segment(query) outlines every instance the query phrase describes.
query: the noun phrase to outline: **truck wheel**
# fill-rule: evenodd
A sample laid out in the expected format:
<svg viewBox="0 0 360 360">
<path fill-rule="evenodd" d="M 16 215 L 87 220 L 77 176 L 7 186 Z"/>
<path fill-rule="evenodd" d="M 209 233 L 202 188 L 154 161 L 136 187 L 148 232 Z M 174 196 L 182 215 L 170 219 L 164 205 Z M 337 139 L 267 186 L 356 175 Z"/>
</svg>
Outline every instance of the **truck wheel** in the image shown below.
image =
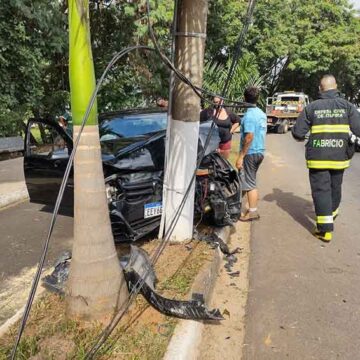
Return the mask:
<svg viewBox="0 0 360 360">
<path fill-rule="evenodd" d="M 281 124 L 278 127 L 277 131 L 279 134 L 283 134 L 288 132 L 289 128 L 289 125 L 288 120 L 283 120 Z"/>
</svg>

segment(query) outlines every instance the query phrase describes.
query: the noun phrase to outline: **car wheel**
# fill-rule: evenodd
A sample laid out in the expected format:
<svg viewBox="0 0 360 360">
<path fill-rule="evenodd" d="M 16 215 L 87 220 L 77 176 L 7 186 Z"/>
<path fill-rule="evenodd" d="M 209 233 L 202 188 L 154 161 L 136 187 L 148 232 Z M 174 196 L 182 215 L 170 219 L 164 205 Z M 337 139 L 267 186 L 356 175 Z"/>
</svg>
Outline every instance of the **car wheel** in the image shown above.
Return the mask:
<svg viewBox="0 0 360 360">
<path fill-rule="evenodd" d="M 282 134 L 287 133 L 289 129 L 289 125 L 288 120 L 284 120 L 280 125 L 278 125 L 277 133 Z"/>
</svg>

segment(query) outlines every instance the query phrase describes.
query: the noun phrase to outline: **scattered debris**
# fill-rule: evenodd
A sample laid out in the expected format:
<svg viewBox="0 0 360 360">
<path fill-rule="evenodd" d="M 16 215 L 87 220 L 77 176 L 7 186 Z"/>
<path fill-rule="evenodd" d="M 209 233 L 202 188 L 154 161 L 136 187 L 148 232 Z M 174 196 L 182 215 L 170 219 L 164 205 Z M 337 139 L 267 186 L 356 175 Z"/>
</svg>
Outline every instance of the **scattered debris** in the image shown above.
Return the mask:
<svg viewBox="0 0 360 360">
<path fill-rule="evenodd" d="M 225 256 L 224 259 L 226 262 L 224 266 L 228 273 L 232 272 L 233 265 L 238 261 L 237 257 L 233 254 L 231 255 Z"/>
<path fill-rule="evenodd" d="M 231 277 L 231 273 L 233 272 L 233 267 L 236 262 L 237 264 L 238 259 L 235 255 L 235 253 L 240 253 L 242 249 L 240 248 L 236 248 L 235 251 L 234 251 L 229 255 L 224 256 L 224 259 L 226 262 L 224 266 L 224 267 Z"/>
<path fill-rule="evenodd" d="M 141 287 L 140 292 L 152 306 L 165 315 L 177 317 L 182 319 L 203 320 L 222 320 L 224 319 L 219 310 L 220 309 L 207 310 L 204 299 L 203 294 L 193 294 L 191 300 L 185 301 L 174 300 L 165 298 L 158 294 L 154 290 L 155 287 L 152 281 L 154 277 L 147 275 L 152 271 L 152 266 L 149 258 L 144 250 L 132 245 L 131 250 L 130 261 L 124 268 L 124 272 L 125 278 L 128 284 L 129 291 L 135 287 L 140 285 Z"/>
<path fill-rule="evenodd" d="M 230 317 L 230 312 L 226 309 L 224 309 L 223 313 L 224 317 L 225 315 L 229 317 Z"/>
<path fill-rule="evenodd" d="M 205 304 L 204 298 L 202 294 L 192 294 L 192 299 L 188 301 L 183 301 L 168 299 L 163 297 L 155 292 L 155 286 L 157 279 L 148 254 L 144 250 L 132 245 L 130 254 L 124 256 L 120 259 L 120 263 L 124 271 L 124 275 L 129 289 L 129 291 L 140 287 L 139 291 L 152 306 L 160 312 L 166 315 L 177 317 L 182 319 L 203 320 L 224 320 L 219 309 L 208 310 Z M 55 265 L 55 268 L 51 275 L 46 276 L 43 280 L 43 284 L 47 289 L 64 295 L 65 289 L 65 284 L 68 278 L 71 258 L 70 251 L 61 255 Z"/>
<path fill-rule="evenodd" d="M 204 241 L 208 244 L 213 248 L 215 248 L 219 247 L 223 254 L 229 255 L 235 252 L 230 252 L 230 250 L 227 244 L 214 232 L 210 234 L 205 234 L 200 232 L 196 232 L 194 235 L 195 238 L 200 241 Z"/>
<path fill-rule="evenodd" d="M 235 277 L 239 277 L 240 275 L 240 271 L 236 271 L 236 272 L 229 273 L 229 276 L 233 278 Z"/>
<path fill-rule="evenodd" d="M 50 291 L 64 295 L 65 291 L 65 284 L 68 278 L 70 264 L 72 255 L 70 251 L 66 251 L 61 254 L 56 262 L 54 267 L 54 271 L 49 275 L 45 276 L 42 281 L 44 287 Z"/>
<path fill-rule="evenodd" d="M 189 251 L 190 251 L 194 248 L 192 246 L 187 244 L 186 246 L 185 244 L 185 248 Z"/>
</svg>

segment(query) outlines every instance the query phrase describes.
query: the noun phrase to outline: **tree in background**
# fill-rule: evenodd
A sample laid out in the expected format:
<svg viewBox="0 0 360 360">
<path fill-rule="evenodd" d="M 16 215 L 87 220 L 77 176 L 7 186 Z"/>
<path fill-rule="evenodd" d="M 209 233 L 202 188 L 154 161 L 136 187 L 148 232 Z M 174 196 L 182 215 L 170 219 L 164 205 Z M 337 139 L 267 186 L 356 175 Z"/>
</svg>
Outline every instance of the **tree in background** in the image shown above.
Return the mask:
<svg viewBox="0 0 360 360">
<path fill-rule="evenodd" d="M 257 41 L 248 48 L 257 56 L 260 72 L 267 75 L 267 82 L 268 88 L 271 93 L 277 90 L 303 90 L 314 98 L 317 96 L 317 84 L 320 77 L 325 73 L 333 73 L 339 80 L 342 90 L 348 98 L 355 98 L 350 94 L 358 93 L 359 89 L 355 90 L 349 87 L 349 81 L 341 81 L 344 77 L 346 70 L 350 68 L 354 71 L 360 64 L 360 58 L 355 59 L 354 54 L 358 54 L 359 32 L 359 23 L 347 0 L 334 1 L 320 0 L 315 2 L 308 0 L 272 0 L 271 2 L 259 1 L 255 14 L 255 19 L 251 34 Z"/>
<path fill-rule="evenodd" d="M 54 108 L 63 107 L 65 102 L 68 102 L 67 94 L 62 92 L 66 86 L 62 86 L 60 79 L 65 75 L 67 70 L 58 65 L 66 54 L 66 30 L 66 19 L 62 5 L 59 1 L 51 2 L 45 2 L 41 0 L 13 0 L 0 2 L 0 136 L 8 136 L 18 134 L 23 130 L 23 121 L 25 117 L 32 115 L 40 115 L 46 106 L 48 111 L 52 111 Z M 51 93 L 51 101 L 48 100 Z"/>
<path fill-rule="evenodd" d="M 104 111 L 143 106 L 154 106 L 156 97 L 168 97 L 168 82 L 169 70 L 160 62 L 157 53 L 138 51 L 129 55 L 120 61 L 119 65 L 111 73 L 109 79 L 104 85 L 99 95 L 99 111 Z M 148 26 L 145 1 L 128 2 L 123 0 L 121 1 L 113 1 L 110 5 L 100 8 L 93 3 L 90 8 L 93 38 L 92 42 L 94 51 L 95 73 L 100 75 L 115 52 L 119 51 L 128 46 L 139 45 L 152 45 L 148 32 Z M 151 1 L 151 20 L 160 45 L 167 56 L 171 47 L 171 29 L 173 17 L 173 0 L 164 0 L 160 1 Z"/>
<path fill-rule="evenodd" d="M 360 67 L 359 47 L 360 31 L 360 22 L 355 12 L 351 11 L 348 0 L 329 1 L 325 0 L 258 0 L 253 20 L 243 50 L 252 56 L 263 82 L 263 86 L 270 94 L 277 90 L 303 90 L 315 98 L 318 78 L 325 72 L 332 72 L 338 79 L 342 91 L 350 100 L 359 102 L 360 81 L 358 75 Z M 69 101 L 69 86 L 67 76 L 67 0 L 45 2 L 41 0 L 11 0 L 0 4 L 0 136 L 15 134 L 20 132 L 26 117 L 33 115 L 44 117 L 62 114 Z M 110 75 L 99 95 L 99 111 L 116 110 L 129 107 L 152 106 L 157 96 L 167 97 L 169 71 L 154 53 L 135 52 L 122 59 Z M 90 1 L 90 17 L 93 31 L 92 42 L 94 52 L 95 74 L 99 76 L 114 53 L 128 46 L 139 44 L 147 45 L 151 44 L 147 31 L 147 18 L 144 0 L 130 2 L 126 0 Z M 242 26 L 248 1 L 244 0 L 209 0 L 209 10 L 205 61 L 217 69 L 219 64 L 224 70 L 233 53 L 237 38 Z M 151 18 L 156 35 L 163 51 L 169 56 L 174 0 L 151 1 Z"/>
<path fill-rule="evenodd" d="M 74 240 L 67 295 L 67 311 L 71 317 L 78 317 L 88 320 L 97 319 L 112 315 L 118 306 L 127 300 L 128 295 L 127 290 L 115 248 L 110 222 L 103 174 L 97 117 L 97 107 L 96 102 L 91 110 L 90 116 L 82 134 L 75 158 L 74 169 Z M 88 0 L 69 0 L 69 33 L 70 43 L 69 62 L 71 97 L 71 106 L 73 118 L 75 139 L 78 133 L 81 123 L 95 88 L 95 76 L 91 49 Z"/>
<path fill-rule="evenodd" d="M 237 64 L 234 71 L 233 76 L 228 88 L 227 97 L 239 101 L 243 100 L 244 89 L 249 86 L 253 86 L 262 87 L 263 83 L 263 79 L 259 72 L 255 56 L 250 53 L 245 53 Z M 208 62 L 205 67 L 204 76 L 204 86 L 206 89 L 210 89 L 214 92 L 220 94 L 222 91 L 228 74 L 228 70 L 231 65 L 233 59 L 229 58 L 226 64 Z"/>
<path fill-rule="evenodd" d="M 351 8 L 348 0 L 331 1 L 321 0 L 315 2 L 310 0 L 258 0 L 255 10 L 254 18 L 243 50 L 253 54 L 260 74 L 264 79 L 263 86 L 271 94 L 277 90 L 294 90 L 305 91 L 313 97 L 317 97 L 317 87 L 318 79 L 325 73 L 332 72 L 338 79 L 343 93 L 350 99 L 354 101 L 359 101 L 359 83 L 356 74 L 360 66 L 359 47 L 360 34 L 359 29 L 359 19 Z M 236 39 L 234 31 L 239 33 L 246 6 L 247 1 L 223 0 L 211 0 L 208 24 L 207 55 L 207 61 L 225 64 L 234 50 Z"/>
</svg>

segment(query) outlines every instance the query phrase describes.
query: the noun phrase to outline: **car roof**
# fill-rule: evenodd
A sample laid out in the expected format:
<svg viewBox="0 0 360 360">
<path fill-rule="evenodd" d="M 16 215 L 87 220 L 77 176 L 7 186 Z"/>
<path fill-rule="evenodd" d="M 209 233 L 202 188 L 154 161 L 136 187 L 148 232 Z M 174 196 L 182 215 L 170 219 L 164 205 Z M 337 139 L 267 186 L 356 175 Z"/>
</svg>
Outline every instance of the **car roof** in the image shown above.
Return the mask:
<svg viewBox="0 0 360 360">
<path fill-rule="evenodd" d="M 99 114 L 99 121 L 101 121 L 114 118 L 114 117 L 119 118 L 134 115 L 134 116 L 139 115 L 149 115 L 149 116 L 153 115 L 162 114 L 167 112 L 166 108 L 137 108 L 133 109 L 130 109 L 126 110 L 116 111 L 107 112 Z"/>
</svg>

